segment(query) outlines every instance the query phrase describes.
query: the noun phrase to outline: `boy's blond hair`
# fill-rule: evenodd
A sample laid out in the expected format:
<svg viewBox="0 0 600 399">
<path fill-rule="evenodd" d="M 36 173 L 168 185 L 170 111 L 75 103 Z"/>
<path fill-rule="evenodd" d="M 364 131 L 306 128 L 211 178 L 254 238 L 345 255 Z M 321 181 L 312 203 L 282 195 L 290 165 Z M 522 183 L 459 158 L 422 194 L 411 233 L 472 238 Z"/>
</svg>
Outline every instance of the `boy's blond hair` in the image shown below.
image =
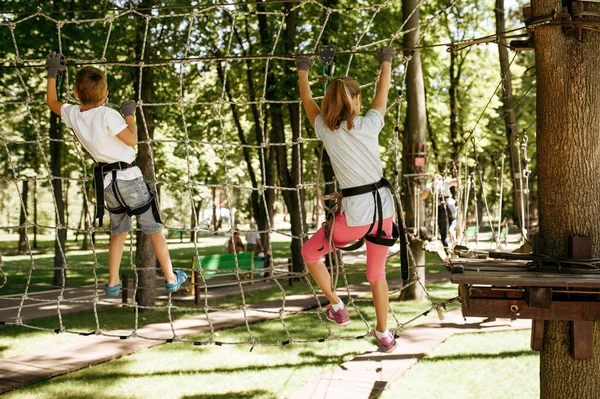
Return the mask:
<svg viewBox="0 0 600 399">
<path fill-rule="evenodd" d="M 107 89 L 107 82 L 105 74 L 97 68 L 88 66 L 79 70 L 76 75 L 75 82 L 75 88 L 79 99 L 83 105 L 95 105 L 103 101 L 105 97 Z"/>
</svg>

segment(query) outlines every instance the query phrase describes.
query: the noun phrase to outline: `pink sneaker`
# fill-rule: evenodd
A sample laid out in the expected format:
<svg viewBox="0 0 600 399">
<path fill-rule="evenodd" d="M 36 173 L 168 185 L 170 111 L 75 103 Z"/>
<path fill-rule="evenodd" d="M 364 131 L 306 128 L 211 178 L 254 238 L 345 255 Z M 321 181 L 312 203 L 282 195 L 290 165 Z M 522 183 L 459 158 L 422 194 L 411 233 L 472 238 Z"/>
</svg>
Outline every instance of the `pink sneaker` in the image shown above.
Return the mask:
<svg viewBox="0 0 600 399">
<path fill-rule="evenodd" d="M 337 311 L 334 310 L 331 304 L 327 305 L 325 314 L 327 319 L 331 321 L 336 323 L 337 325 L 342 326 L 348 325 L 352 321 L 349 319 L 347 307 L 345 307 Z"/>
<path fill-rule="evenodd" d="M 387 334 L 382 338 L 380 339 L 375 335 L 375 331 L 373 334 L 374 336 L 377 340 L 386 353 L 389 353 L 395 350 L 397 346 L 397 343 L 392 329 L 388 329 L 388 334 Z"/>
</svg>

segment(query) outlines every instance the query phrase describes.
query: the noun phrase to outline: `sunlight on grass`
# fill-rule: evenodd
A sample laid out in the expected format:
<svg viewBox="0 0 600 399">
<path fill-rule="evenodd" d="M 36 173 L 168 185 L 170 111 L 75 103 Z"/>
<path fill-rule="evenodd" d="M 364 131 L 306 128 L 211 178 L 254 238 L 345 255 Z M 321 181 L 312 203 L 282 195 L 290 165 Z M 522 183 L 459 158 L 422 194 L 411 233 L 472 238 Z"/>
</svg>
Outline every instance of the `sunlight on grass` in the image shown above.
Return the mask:
<svg viewBox="0 0 600 399">
<path fill-rule="evenodd" d="M 29 352 L 67 343 L 72 336 L 71 334 L 56 334 L 46 331 L 32 330 L 25 327 L 7 326 L 1 328 L 0 343 L 0 358 L 19 356 Z M 302 314 L 300 315 L 289 315 L 283 319 L 293 338 L 297 340 L 320 339 L 328 337 L 329 332 L 316 314 Z M 118 329 L 133 330 L 135 318 L 131 308 L 114 307 L 98 312 L 101 328 L 104 332 Z M 280 319 L 250 325 L 251 336 L 261 343 L 272 343 L 289 340 Z M 63 315 L 63 325 L 70 331 L 90 332 L 96 329 L 96 322 L 92 311 Z M 430 308 L 430 302 L 402 302 L 391 298 L 391 306 L 400 324 Z M 341 330 L 332 329 L 333 333 L 350 339 L 367 333 L 367 327 L 361 320 L 356 310 L 351 306 L 348 311 L 354 322 L 346 328 Z M 246 302 L 252 304 L 270 300 L 281 299 L 282 295 L 278 288 L 268 288 L 267 289 L 246 293 Z M 436 301 L 444 300 L 453 296 L 457 290 L 451 283 L 429 283 L 428 288 Z M 168 322 L 167 309 L 160 309 L 153 312 L 139 314 L 139 325 Z M 240 294 L 234 294 L 209 301 L 211 307 L 236 308 L 242 304 Z M 368 296 L 358 303 L 358 307 L 364 319 L 374 327 L 375 313 Z M 215 339 L 223 342 L 250 341 L 251 337 L 244 328 L 245 334 L 242 338 L 229 330 L 217 332 Z M 53 329 L 60 327 L 56 316 L 34 320 L 28 323 L 38 327 Z M 172 313 L 174 320 L 203 314 L 202 305 L 195 310 L 172 309 Z M 305 294 L 310 292 L 306 284 L 297 284 L 293 287 L 282 286 L 286 289 L 286 295 Z M 417 325 L 428 319 L 435 318 L 437 314 L 433 313 L 415 321 L 410 326 Z M 205 332 L 192 339 L 203 341 L 210 339 L 210 333 Z M 191 302 L 178 300 L 173 305 L 192 307 Z M 351 276 L 350 283 L 360 282 L 361 276 Z M 396 322 L 390 314 L 388 320 L 389 326 L 395 326 Z M 452 305 L 449 310 L 456 309 L 458 305 Z M 164 301 L 159 301 L 156 305 L 164 305 Z"/>
<path fill-rule="evenodd" d="M 391 384 L 381 397 L 383 399 L 419 397 L 420 398 L 468 399 L 488 398 L 493 399 L 510 399 L 539 398 L 539 353 L 531 351 L 529 345 L 531 330 L 469 334 L 461 334 L 450 337 L 447 341 L 435 348 L 432 352 L 422 359 L 403 376 Z"/>
</svg>

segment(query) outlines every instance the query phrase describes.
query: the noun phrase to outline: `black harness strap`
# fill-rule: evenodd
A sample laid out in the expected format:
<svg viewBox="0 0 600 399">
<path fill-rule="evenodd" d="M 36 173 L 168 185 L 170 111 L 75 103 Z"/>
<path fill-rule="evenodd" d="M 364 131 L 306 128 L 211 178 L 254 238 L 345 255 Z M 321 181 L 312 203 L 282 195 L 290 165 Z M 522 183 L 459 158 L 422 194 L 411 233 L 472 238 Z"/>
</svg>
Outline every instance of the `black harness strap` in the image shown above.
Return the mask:
<svg viewBox="0 0 600 399">
<path fill-rule="evenodd" d="M 345 250 L 354 250 L 360 248 L 363 244 L 365 239 L 374 244 L 388 246 L 392 247 L 399 238 L 400 240 L 400 254 L 402 279 L 406 280 L 409 278 L 408 245 L 404 223 L 402 217 L 402 211 L 401 203 L 391 183 L 387 179 L 383 178 L 378 182 L 367 185 L 342 189 L 342 197 L 349 197 L 368 193 L 372 192 L 375 205 L 375 211 L 373 215 L 373 220 L 367 234 L 358 241 L 348 246 L 338 249 Z M 386 233 L 383 229 L 383 211 L 382 200 L 378 190 L 385 186 L 392 194 L 394 199 L 397 217 L 396 223 L 393 223 L 392 239 L 385 237 Z M 377 229 L 375 235 L 369 234 L 372 230 L 377 221 Z"/>
<path fill-rule="evenodd" d="M 112 173 L 112 179 L 111 183 L 115 197 L 120 206 L 114 209 L 110 209 L 106 208 L 110 213 L 117 214 L 127 213 L 129 216 L 140 215 L 147 211 L 151 206 L 155 222 L 162 223 L 158 209 L 155 196 L 147 185 L 151 196 L 150 200 L 145 204 L 139 207 L 133 208 L 129 207 L 125 202 L 116 183 L 117 179 L 117 171 L 127 169 L 135 166 L 135 161 L 130 164 L 123 162 L 117 162 L 109 164 L 105 163 L 98 163 L 94 170 L 94 183 L 96 194 L 96 219 L 99 219 L 98 227 L 102 226 L 105 204 L 103 185 L 104 177 L 107 173 Z"/>
</svg>

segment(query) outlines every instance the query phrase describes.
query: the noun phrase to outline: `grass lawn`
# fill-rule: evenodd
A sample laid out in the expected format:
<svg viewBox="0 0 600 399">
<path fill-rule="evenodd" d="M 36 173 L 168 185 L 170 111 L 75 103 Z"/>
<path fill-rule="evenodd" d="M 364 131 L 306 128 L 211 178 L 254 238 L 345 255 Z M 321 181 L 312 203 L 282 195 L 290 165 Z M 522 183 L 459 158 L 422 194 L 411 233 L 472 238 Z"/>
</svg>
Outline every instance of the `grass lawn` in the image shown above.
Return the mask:
<svg viewBox="0 0 600 399">
<path fill-rule="evenodd" d="M 53 270 L 43 270 L 36 267 L 52 267 L 54 259 L 54 251 L 32 255 L 36 266 L 35 270 L 31 270 L 32 261 L 29 255 L 2 256 L 2 260 L 6 263 L 0 273 L 0 295 L 6 295 L 23 293 L 26 284 L 31 271 L 31 279 L 29 285 L 29 292 L 35 292 L 53 289 L 52 282 Z M 74 268 L 67 270 L 67 284 L 74 287 L 95 284 L 94 273 L 95 272 L 101 287 L 107 279 L 108 273 L 107 265 L 108 261 L 107 241 L 101 242 L 95 251 L 87 250 L 69 250 L 66 255 L 68 265 Z M 169 242 L 169 248 L 174 268 L 190 268 L 192 259 L 197 253 L 201 255 L 222 254 L 226 252 L 223 244 L 227 238 L 223 236 L 207 236 L 200 238 L 196 246 L 189 242 Z M 290 251 L 288 238 L 280 235 L 273 235 L 272 247 L 274 258 L 285 259 L 289 258 Z M 121 264 L 121 272 L 129 275 L 131 282 L 134 275 L 130 265 L 135 263 L 135 245 L 131 250 L 127 243 Z M 1 286 L 3 279 L 2 270 L 8 280 L 5 286 Z M 94 268 L 94 252 L 98 263 L 103 266 Z"/>
<path fill-rule="evenodd" d="M 539 397 L 539 353 L 529 350 L 530 330 L 454 335 L 421 360 L 404 375 L 393 383 L 382 395 L 381 399 L 410 398 L 478 399 L 482 398 L 497 399 L 522 399 Z"/>
<path fill-rule="evenodd" d="M 155 396 L 162 398 L 282 398 L 292 393 L 331 368 L 371 348 L 375 344 L 372 339 L 353 339 L 366 332 L 366 328 L 354 311 L 350 311 L 353 322 L 342 329 L 330 324 L 333 335 L 349 338 L 345 340 L 334 340 L 324 343 L 295 343 L 288 345 L 257 345 L 251 353 L 249 345 L 234 345 L 195 347 L 181 343 L 163 345 L 107 363 L 92 367 L 18 390 L 4 396 L 8 398 L 39 398 L 58 397 L 81 398 L 145 398 Z M 67 336 L 9 327 L 3 328 L 0 346 L 5 348 L 3 355 L 19 350 L 28 351 L 48 345 L 58 345 L 57 339 Z M 296 339 L 311 339 L 328 338 L 329 332 L 314 314 L 302 314 L 285 317 L 285 321 L 292 337 Z M 253 335 L 261 344 L 288 339 L 279 320 L 255 323 L 249 327 Z M 430 306 L 426 303 L 392 301 L 392 308 L 400 320 L 404 321 L 425 310 Z M 246 326 L 217 332 L 217 339 L 225 342 L 248 341 L 249 335 Z M 440 299 L 446 299 L 455 293 L 455 287 L 446 282 L 430 284 L 431 294 Z M 360 302 L 360 310 L 369 323 L 374 324 L 375 314 L 373 306 L 368 302 Z M 82 319 L 80 315 L 67 315 L 65 324 L 72 323 L 82 326 L 93 325 L 93 319 Z M 106 318 L 116 327 L 129 321 L 123 316 Z M 206 334 L 200 334 L 190 338 L 198 341 L 206 339 Z M 277 294 L 265 292 L 256 293 L 257 297 Z M 112 309 L 104 313 L 122 311 L 119 309 Z M 414 324 L 424 322 L 424 317 Z M 436 318 L 434 312 L 428 318 Z M 222 298 L 226 302 L 232 298 Z M 252 303 L 259 298 L 251 298 Z"/>
<path fill-rule="evenodd" d="M 0 328 L 0 358 L 15 357 L 39 349 L 68 342 L 72 334 L 59 334 L 16 326 L 5 326 Z M 102 332 L 120 329 L 132 330 L 135 323 L 135 315 L 130 307 L 113 307 L 98 312 L 98 319 Z M 96 330 L 96 320 L 91 310 L 87 312 L 63 315 L 63 324 L 68 331 L 87 332 Z M 429 302 L 418 303 L 394 301 L 392 297 L 392 308 L 400 324 L 429 309 Z M 271 343 L 288 340 L 280 321 L 274 321 L 274 328 L 264 330 L 259 323 L 251 326 L 253 337 L 263 343 Z M 203 314 L 204 303 L 198 306 L 193 305 L 194 302 L 179 300 L 174 296 L 173 305 L 188 308 L 184 309 L 172 308 L 173 319 L 178 319 Z M 281 299 L 282 295 L 280 288 L 274 287 L 245 293 L 246 303 L 252 304 L 272 300 Z M 428 284 L 428 288 L 437 303 L 456 296 L 456 287 L 447 282 Z M 208 300 L 211 309 L 236 309 L 242 305 L 241 295 L 236 294 Z M 166 307 L 152 312 L 139 313 L 139 326 L 155 323 L 164 323 L 169 321 Z M 352 327 L 344 330 L 349 338 L 367 333 L 367 329 L 354 309 L 350 307 L 350 315 L 356 320 Z M 311 290 L 306 283 L 296 283 L 293 287 L 289 287 L 286 280 L 280 282 L 286 296 L 298 294 L 311 294 Z M 48 317 L 27 322 L 34 326 L 49 329 L 59 328 L 59 323 L 57 317 Z M 370 300 L 358 302 L 358 308 L 367 321 L 374 321 L 374 312 Z M 315 314 L 306 315 L 318 328 L 308 331 L 312 333 L 319 333 L 318 338 L 327 338 L 328 332 Z M 239 340 L 226 331 L 213 338 L 227 343 Z M 348 275 L 349 284 L 363 283 L 365 279 L 364 274 Z M 314 339 L 307 331 L 299 330 L 298 334 L 291 335 L 296 339 Z M 210 333 L 204 333 L 198 339 L 207 341 L 210 337 Z M 398 272 L 390 272 L 389 279 L 398 278 Z M 395 326 L 396 322 L 390 314 L 389 326 Z M 156 306 L 166 306 L 166 301 L 158 300 Z M 247 332 L 243 341 L 248 341 L 250 337 Z M 415 324 L 422 322 L 425 318 L 421 318 Z M 454 309 L 458 306 L 454 304 L 449 309 Z M 288 316 L 285 323 L 293 316 Z"/>
</svg>

